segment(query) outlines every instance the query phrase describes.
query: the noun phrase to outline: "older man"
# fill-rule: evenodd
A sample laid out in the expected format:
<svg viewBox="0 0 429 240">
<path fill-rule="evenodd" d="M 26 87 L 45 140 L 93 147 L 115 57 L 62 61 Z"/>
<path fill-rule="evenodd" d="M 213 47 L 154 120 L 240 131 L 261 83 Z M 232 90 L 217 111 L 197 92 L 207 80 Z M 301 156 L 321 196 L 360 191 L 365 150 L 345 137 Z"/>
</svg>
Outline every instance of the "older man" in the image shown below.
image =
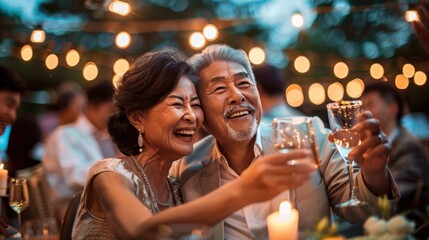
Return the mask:
<svg viewBox="0 0 429 240">
<path fill-rule="evenodd" d="M 184 201 L 195 199 L 238 177 L 257 158 L 261 158 L 274 151 L 271 128 L 258 127 L 261 116 L 261 105 L 253 73 L 245 52 L 233 49 L 225 45 L 210 45 L 203 52 L 190 58 L 189 62 L 198 73 L 200 78 L 199 95 L 205 114 L 204 128 L 212 135 L 199 142 L 194 149 L 194 153 L 173 167 L 172 172 L 181 184 Z M 301 231 L 314 228 L 318 220 L 324 216 L 330 216 L 331 206 L 335 212 L 350 221 L 360 222 L 366 219 L 372 212 L 369 207 L 358 207 L 351 209 L 336 209 L 335 205 L 349 199 L 349 188 L 346 167 L 335 147 L 328 139 L 329 131 L 324 128 L 320 119 L 313 118 L 320 159 L 320 171 L 315 171 L 310 180 L 296 190 L 297 203 L 296 207 L 300 213 L 299 226 Z M 364 113 L 356 129 L 363 132 L 362 144 L 354 148 L 349 157 L 355 159 L 361 168 L 355 172 L 355 182 L 359 189 L 358 197 L 372 205 L 376 205 L 377 197 L 387 194 L 395 205 L 398 198 L 396 186 L 386 165 L 390 149 L 386 137 L 381 131 L 378 122 L 368 113 Z M 285 192 L 270 201 L 251 205 L 243 208 L 214 227 L 215 239 L 267 239 L 266 217 L 278 208 L 280 201 L 289 198 L 289 193 Z M 294 172 L 284 177 L 294 181 Z"/>
</svg>

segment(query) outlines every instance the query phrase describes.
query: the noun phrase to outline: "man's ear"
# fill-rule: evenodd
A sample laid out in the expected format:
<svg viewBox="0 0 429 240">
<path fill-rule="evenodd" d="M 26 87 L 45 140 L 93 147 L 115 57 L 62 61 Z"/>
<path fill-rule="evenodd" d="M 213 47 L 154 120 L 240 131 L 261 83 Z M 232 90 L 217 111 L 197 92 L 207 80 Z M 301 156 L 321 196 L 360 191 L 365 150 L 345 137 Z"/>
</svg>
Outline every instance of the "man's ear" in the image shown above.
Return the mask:
<svg viewBox="0 0 429 240">
<path fill-rule="evenodd" d="M 130 122 L 138 131 L 143 132 L 144 132 L 144 129 L 143 118 L 140 113 L 134 112 L 135 113 L 128 114 L 127 117 Z"/>
</svg>

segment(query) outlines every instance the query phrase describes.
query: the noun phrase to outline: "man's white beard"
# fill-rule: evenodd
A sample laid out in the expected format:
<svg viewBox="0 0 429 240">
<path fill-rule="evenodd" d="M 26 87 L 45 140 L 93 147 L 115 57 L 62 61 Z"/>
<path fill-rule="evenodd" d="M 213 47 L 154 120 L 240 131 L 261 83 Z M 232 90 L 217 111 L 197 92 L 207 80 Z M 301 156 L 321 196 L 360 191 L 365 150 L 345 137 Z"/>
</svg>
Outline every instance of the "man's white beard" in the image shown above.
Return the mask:
<svg viewBox="0 0 429 240">
<path fill-rule="evenodd" d="M 240 142 L 243 141 L 247 141 L 253 138 L 255 135 L 257 131 L 258 125 L 258 123 L 256 119 L 254 119 L 253 123 L 252 121 L 252 126 L 247 129 L 241 131 L 237 131 L 231 128 L 228 123 L 226 124 L 228 131 L 229 136 L 230 136 Z"/>
</svg>

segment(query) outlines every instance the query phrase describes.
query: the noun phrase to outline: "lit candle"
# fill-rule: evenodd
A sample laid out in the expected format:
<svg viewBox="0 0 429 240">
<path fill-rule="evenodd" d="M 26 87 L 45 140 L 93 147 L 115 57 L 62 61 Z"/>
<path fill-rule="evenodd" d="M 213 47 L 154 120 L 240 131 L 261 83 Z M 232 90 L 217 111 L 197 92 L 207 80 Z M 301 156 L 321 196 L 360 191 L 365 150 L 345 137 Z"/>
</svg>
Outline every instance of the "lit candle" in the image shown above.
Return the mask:
<svg viewBox="0 0 429 240">
<path fill-rule="evenodd" d="M 0 196 L 5 196 L 6 194 L 7 187 L 7 183 L 8 171 L 6 169 L 2 169 L 4 168 L 4 164 L 2 162 L 0 165 Z"/>
<path fill-rule="evenodd" d="M 269 215 L 267 219 L 267 223 L 269 235 L 269 240 L 282 240 L 287 239 L 294 240 L 298 239 L 298 221 L 299 215 L 297 209 L 292 209 L 291 204 L 287 201 L 283 201 L 280 205 L 279 210 Z"/>
</svg>

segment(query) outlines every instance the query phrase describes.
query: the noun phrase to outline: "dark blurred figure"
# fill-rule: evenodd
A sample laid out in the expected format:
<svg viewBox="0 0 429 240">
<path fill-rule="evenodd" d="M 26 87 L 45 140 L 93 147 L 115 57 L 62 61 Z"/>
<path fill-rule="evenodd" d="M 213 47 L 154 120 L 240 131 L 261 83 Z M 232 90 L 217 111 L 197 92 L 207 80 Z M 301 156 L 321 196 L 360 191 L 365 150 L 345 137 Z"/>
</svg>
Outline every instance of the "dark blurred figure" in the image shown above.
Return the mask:
<svg viewBox="0 0 429 240">
<path fill-rule="evenodd" d="M 420 0 L 415 10 L 417 11 L 419 15 L 420 21 L 414 21 L 412 24 L 415 33 L 424 49 L 426 50 L 427 54 L 429 54 L 429 1 L 427 0 Z"/>
<path fill-rule="evenodd" d="M 17 170 L 28 168 L 36 165 L 41 163 L 39 159 L 35 159 L 33 155 L 33 151 L 36 145 L 40 142 L 41 138 L 41 130 L 36 122 L 28 119 L 19 119 L 13 124 L 8 143 L 7 152 L 7 162 L 5 163 L 5 167 L 8 171 L 10 177 L 15 177 Z"/>
<path fill-rule="evenodd" d="M 419 140 L 410 134 L 405 128 L 400 125 L 403 112 L 403 101 L 398 91 L 392 86 L 385 83 L 374 83 L 366 86 L 362 96 L 363 105 L 365 109 L 371 111 L 374 117 L 379 120 L 382 130 L 387 134 L 392 145 L 392 151 L 389 158 L 388 166 L 398 186 L 401 197 L 397 206 L 397 214 L 408 210 L 417 210 L 424 214 L 429 206 L 429 161 L 425 152 L 424 148 Z"/>
<path fill-rule="evenodd" d="M 0 135 L 4 135 L 3 134 L 7 126 L 14 123 L 16 121 L 17 111 L 20 105 L 21 97 L 25 90 L 25 84 L 17 74 L 8 68 L 0 65 Z M 3 214 L 6 211 L 1 211 L 2 215 L 0 219 L 0 232 L 2 236 L 9 237 L 17 233 L 16 229 L 10 226 L 4 218 L 9 218 Z M 7 201 L 2 201 L 2 206 L 0 206 L 2 210 L 9 209 L 11 208 L 5 208 L 5 204 L 7 204 Z"/>
<path fill-rule="evenodd" d="M 69 124 L 75 122 L 83 111 L 86 105 L 86 96 L 85 92 L 83 88 L 77 84 L 72 82 L 66 82 L 61 84 L 56 91 L 54 98 L 54 102 L 50 108 L 50 110 L 40 115 L 38 121 L 40 127 L 42 131 L 42 136 L 43 142 L 49 134 L 57 127 L 62 125 Z"/>
<path fill-rule="evenodd" d="M 273 119 L 273 118 L 283 116 L 283 117 L 304 116 L 300 111 L 288 105 L 285 100 L 286 79 L 284 73 L 279 69 L 271 65 L 259 65 L 254 67 L 253 70 L 257 85 L 261 101 L 263 112 L 261 122 L 265 124 L 271 124 Z"/>
<path fill-rule="evenodd" d="M 14 123 L 16 119 L 17 111 L 20 105 L 21 97 L 25 89 L 25 85 L 19 77 L 19 76 L 6 67 L 0 65 L 0 136 L 4 133 L 6 126 Z"/>
</svg>

